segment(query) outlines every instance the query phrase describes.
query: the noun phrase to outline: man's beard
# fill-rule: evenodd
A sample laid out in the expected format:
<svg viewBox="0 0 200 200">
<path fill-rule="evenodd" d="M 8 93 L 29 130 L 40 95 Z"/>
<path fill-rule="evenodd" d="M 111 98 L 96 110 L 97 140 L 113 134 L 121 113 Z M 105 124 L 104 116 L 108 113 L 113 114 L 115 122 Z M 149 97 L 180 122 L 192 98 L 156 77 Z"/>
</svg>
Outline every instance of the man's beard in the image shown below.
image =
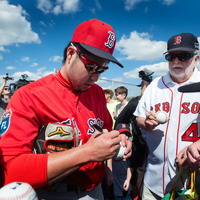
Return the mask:
<svg viewBox="0 0 200 200">
<path fill-rule="evenodd" d="M 170 71 L 170 74 L 174 79 L 179 80 L 185 80 L 186 77 L 186 81 L 190 75 L 194 70 L 194 66 L 192 64 L 189 66 L 184 70 L 184 67 L 181 65 L 175 65 L 171 68 L 174 69 Z M 180 68 L 176 69 L 174 68 L 178 67 Z"/>
</svg>

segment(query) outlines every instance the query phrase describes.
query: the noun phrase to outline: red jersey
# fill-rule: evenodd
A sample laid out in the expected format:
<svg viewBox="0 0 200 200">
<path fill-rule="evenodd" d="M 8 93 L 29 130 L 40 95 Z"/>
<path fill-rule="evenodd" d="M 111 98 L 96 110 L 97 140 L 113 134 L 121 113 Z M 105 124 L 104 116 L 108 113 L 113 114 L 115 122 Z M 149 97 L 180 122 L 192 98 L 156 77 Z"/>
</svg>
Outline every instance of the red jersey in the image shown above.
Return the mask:
<svg viewBox="0 0 200 200">
<path fill-rule="evenodd" d="M 22 178 L 16 181 L 25 181 L 31 184 L 35 188 L 47 186 L 47 179 L 46 175 L 47 171 L 47 155 L 38 155 L 32 153 L 35 139 L 43 125 L 45 125 L 51 122 L 56 123 L 64 123 L 73 126 L 79 133 L 82 144 L 86 143 L 90 137 L 95 131 L 93 124 L 96 123 L 102 127 L 111 131 L 112 127 L 112 119 L 107 109 L 105 97 L 103 90 L 98 85 L 94 84 L 85 92 L 77 92 L 72 88 L 71 84 L 64 79 L 59 70 L 56 74 L 52 74 L 29 84 L 17 90 L 11 99 L 3 115 L 1 123 L 1 132 L 2 136 L 0 142 L 0 153 L 1 157 L 0 162 L 4 163 L 5 171 L 4 169 L 5 183 L 6 185 L 10 180 L 9 173 L 6 173 L 6 169 L 14 162 L 19 173 L 15 176 Z M 103 180 L 105 169 L 103 162 L 94 162 L 85 165 L 78 170 L 80 171 L 73 174 L 73 182 L 89 190 L 98 184 Z M 18 156 L 26 153 L 28 156 L 23 156 L 23 164 L 14 161 Z M 30 166 L 31 162 L 35 163 Z M 37 160 L 37 156 L 41 158 Z M 24 170 L 22 169 L 28 169 L 28 171 Z"/>
</svg>

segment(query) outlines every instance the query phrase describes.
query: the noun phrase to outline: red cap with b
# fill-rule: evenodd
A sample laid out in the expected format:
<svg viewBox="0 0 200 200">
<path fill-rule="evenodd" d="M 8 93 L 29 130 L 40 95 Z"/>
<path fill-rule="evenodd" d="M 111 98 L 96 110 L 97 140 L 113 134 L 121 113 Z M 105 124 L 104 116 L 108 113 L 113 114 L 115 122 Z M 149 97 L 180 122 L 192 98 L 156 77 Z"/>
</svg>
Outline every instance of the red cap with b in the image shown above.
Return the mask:
<svg viewBox="0 0 200 200">
<path fill-rule="evenodd" d="M 80 44 L 82 48 L 83 48 L 89 52 L 94 55 L 102 58 L 115 63 L 119 65 L 119 66 L 123 68 L 123 65 L 118 62 L 112 55 L 115 47 L 116 41 L 116 36 L 114 31 L 112 27 L 108 24 L 97 19 L 92 19 L 82 23 L 75 29 L 71 42 L 76 42 Z"/>
</svg>

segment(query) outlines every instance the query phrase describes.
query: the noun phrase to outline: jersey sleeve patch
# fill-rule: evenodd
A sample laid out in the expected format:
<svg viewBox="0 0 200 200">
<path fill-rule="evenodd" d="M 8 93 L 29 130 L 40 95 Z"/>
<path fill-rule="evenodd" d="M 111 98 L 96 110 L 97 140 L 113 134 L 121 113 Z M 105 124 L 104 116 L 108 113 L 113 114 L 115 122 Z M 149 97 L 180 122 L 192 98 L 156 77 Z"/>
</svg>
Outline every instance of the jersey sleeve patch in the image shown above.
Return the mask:
<svg viewBox="0 0 200 200">
<path fill-rule="evenodd" d="M 8 130 L 10 123 L 10 121 L 12 113 L 11 109 L 10 109 L 6 111 L 5 111 L 2 117 L 0 129 L 0 134 L 2 135 Z"/>
</svg>

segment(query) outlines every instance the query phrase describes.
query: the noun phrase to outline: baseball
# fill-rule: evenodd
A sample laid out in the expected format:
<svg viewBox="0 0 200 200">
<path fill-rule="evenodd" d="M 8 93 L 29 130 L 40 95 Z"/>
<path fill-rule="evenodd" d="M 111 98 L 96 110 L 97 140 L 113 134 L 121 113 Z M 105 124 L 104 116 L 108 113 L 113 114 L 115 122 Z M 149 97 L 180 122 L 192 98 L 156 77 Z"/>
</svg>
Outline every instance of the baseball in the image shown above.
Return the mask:
<svg viewBox="0 0 200 200">
<path fill-rule="evenodd" d="M 27 183 L 21 182 L 13 182 L 6 185 L 0 189 L 0 199 L 9 200 L 38 200 L 35 190 L 32 187 L 32 186 Z"/>
<path fill-rule="evenodd" d="M 158 111 L 156 114 L 156 119 L 158 123 L 163 124 L 167 122 L 168 120 L 168 116 L 166 112 L 162 111 Z"/>
<path fill-rule="evenodd" d="M 114 157 L 115 160 L 119 160 L 123 159 L 124 153 L 126 147 L 121 146 L 121 141 L 120 143 L 120 147 Z"/>
</svg>

